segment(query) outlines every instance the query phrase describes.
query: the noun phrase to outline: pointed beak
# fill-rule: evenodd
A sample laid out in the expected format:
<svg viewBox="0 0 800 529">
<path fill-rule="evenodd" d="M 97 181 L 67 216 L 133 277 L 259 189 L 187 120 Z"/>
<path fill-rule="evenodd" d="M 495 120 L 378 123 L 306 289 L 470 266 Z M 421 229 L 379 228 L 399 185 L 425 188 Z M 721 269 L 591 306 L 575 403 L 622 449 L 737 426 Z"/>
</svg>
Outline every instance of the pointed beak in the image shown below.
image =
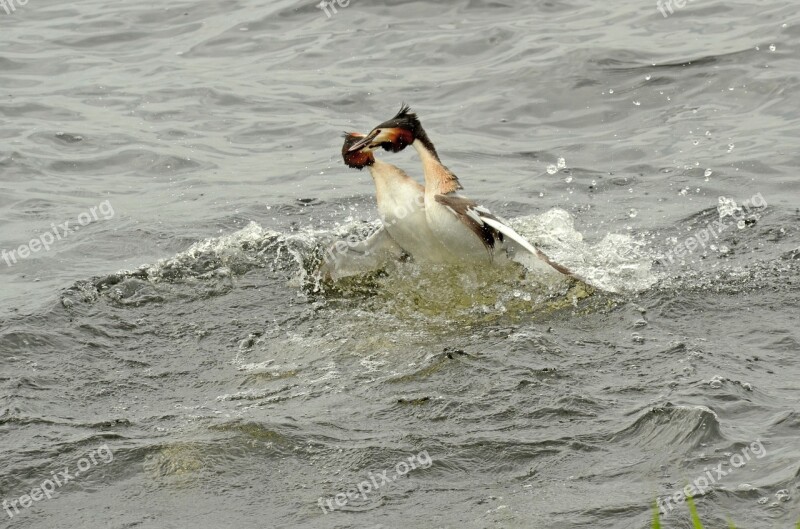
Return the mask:
<svg viewBox="0 0 800 529">
<path fill-rule="evenodd" d="M 361 140 L 351 146 L 348 150 L 349 153 L 357 151 L 369 145 L 371 147 L 373 146 L 372 143 L 375 138 L 378 137 L 381 132 L 379 128 L 371 132 Z"/>
</svg>

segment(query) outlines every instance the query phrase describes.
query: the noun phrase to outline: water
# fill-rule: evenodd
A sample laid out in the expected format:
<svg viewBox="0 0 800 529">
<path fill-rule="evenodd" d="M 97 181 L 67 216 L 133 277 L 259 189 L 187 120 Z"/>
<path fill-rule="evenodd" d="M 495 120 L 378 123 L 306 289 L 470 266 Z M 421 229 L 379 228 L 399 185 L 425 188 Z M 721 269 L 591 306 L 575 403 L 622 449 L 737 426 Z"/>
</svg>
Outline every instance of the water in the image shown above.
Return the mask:
<svg viewBox="0 0 800 529">
<path fill-rule="evenodd" d="M 1 498 L 18 506 L 0 514 L 2 527 L 648 527 L 653 502 L 695 482 L 705 490 L 696 500 L 706 526 L 787 528 L 800 518 L 798 268 L 800 261 L 798 154 L 800 17 L 793 2 L 774 0 L 750 4 L 697 0 L 663 17 L 655 2 L 352 1 L 329 16 L 311 2 L 62 2 L 31 0 L 7 15 L 0 5 L 0 248 L 15 252 L 15 264 L 0 260 Z M 370 176 L 344 168 L 339 157 L 342 130 L 365 131 L 394 113 L 403 100 L 419 113 L 446 164 L 459 176 L 469 194 L 508 219 L 528 237 L 611 293 L 567 283 L 550 284 L 516 269 L 453 272 L 421 269 L 409 262 L 334 286 L 317 284 L 307 273 L 326 244 L 377 219 Z M 666 527 L 689 527 L 686 506 L 678 501 L 663 521 Z M 410 149 L 390 161 L 420 174 Z M 37 501 L 20 498 L 44 486 Z M 72 478 L 56 485 L 63 468 Z"/>
</svg>

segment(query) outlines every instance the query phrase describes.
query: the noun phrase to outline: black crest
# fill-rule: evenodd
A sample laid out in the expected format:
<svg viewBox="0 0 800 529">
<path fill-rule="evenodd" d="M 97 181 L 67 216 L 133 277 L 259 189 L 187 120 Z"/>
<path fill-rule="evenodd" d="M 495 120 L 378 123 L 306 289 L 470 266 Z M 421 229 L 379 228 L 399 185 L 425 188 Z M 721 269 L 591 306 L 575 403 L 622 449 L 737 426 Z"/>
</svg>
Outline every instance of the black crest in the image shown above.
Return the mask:
<svg viewBox="0 0 800 529">
<path fill-rule="evenodd" d="M 438 160 L 438 154 L 433 144 L 428 137 L 416 113 L 412 112 L 409 105 L 403 103 L 398 113 L 391 119 L 379 125 L 376 129 L 401 129 L 410 132 L 411 136 L 410 141 L 406 141 L 405 137 L 401 136 L 398 142 L 393 143 L 389 142 L 385 142 L 382 146 L 386 151 L 398 152 L 404 149 L 408 144 L 413 143 L 414 140 L 419 140 Z"/>
</svg>

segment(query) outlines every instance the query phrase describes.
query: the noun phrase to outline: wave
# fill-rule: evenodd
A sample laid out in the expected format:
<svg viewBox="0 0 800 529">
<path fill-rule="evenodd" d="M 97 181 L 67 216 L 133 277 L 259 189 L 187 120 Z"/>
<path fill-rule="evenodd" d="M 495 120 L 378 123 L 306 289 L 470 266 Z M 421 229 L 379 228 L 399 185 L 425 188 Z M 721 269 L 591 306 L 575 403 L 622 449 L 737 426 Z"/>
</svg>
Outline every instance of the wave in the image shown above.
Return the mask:
<svg viewBox="0 0 800 529">
<path fill-rule="evenodd" d="M 161 303 L 173 300 L 226 294 L 245 276 L 263 271 L 261 281 L 278 281 L 309 296 L 376 295 L 381 290 L 398 298 L 420 295 L 421 290 L 431 302 L 427 307 L 431 313 L 454 306 L 471 307 L 490 306 L 510 300 L 532 303 L 565 294 L 570 282 L 559 276 L 557 280 L 536 275 L 537 262 L 524 263 L 524 270 L 516 265 L 490 267 L 486 270 L 458 270 L 420 266 L 407 260 L 391 263 L 383 269 L 333 283 L 323 281 L 318 272 L 323 253 L 334 241 L 354 237 L 362 238 L 379 226 L 376 222 L 350 222 L 335 229 L 307 229 L 292 233 L 281 233 L 251 221 L 246 227 L 226 235 L 198 241 L 184 251 L 155 263 L 76 283 L 62 295 L 62 304 L 68 308 L 78 302 L 92 302 L 102 297 L 116 304 L 137 306 L 149 303 Z M 540 247 L 553 258 L 589 280 L 592 285 L 608 292 L 638 292 L 648 288 L 659 279 L 651 270 L 653 260 L 643 249 L 643 244 L 626 235 L 609 234 L 597 244 L 587 244 L 573 225 L 573 218 L 564 210 L 554 209 L 543 214 L 520 217 L 510 221 L 513 227 Z M 416 302 L 411 307 L 423 308 Z"/>
</svg>

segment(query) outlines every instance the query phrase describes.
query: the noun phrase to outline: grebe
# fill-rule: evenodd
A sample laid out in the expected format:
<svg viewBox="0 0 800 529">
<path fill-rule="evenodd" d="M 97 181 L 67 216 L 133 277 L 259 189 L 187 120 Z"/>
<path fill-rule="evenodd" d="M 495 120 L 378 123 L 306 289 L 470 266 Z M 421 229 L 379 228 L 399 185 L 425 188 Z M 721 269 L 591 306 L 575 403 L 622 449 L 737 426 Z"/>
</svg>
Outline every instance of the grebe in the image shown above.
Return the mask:
<svg viewBox="0 0 800 529">
<path fill-rule="evenodd" d="M 366 138 L 362 133 L 346 133 L 342 153 L 345 164 L 352 168 L 361 169 L 368 167 L 375 184 L 378 211 L 384 228 L 393 240 L 416 261 L 440 263 L 452 262 L 455 258 L 434 235 L 428 225 L 425 209 L 425 188 L 398 167 L 375 158 L 371 148 L 367 147 L 353 151 L 352 146 Z"/>
<path fill-rule="evenodd" d="M 442 163 L 432 142 L 424 130 L 418 117 L 404 104 L 396 116 L 375 128 L 367 135 L 347 148 L 348 154 L 354 154 L 381 146 L 387 151 L 398 152 L 411 145 L 415 148 L 421 160 L 425 179 L 424 209 L 429 229 L 442 245 L 462 261 L 484 263 L 492 261 L 501 249 L 507 249 L 507 239 L 523 248 L 560 273 L 576 278 L 568 269 L 554 262 L 509 226 L 505 220 L 492 214 L 488 209 L 456 193 L 463 188 L 455 174 Z"/>
<path fill-rule="evenodd" d="M 402 257 L 403 252 L 421 263 L 450 263 L 458 260 L 439 240 L 430 230 L 425 212 L 425 188 L 398 167 L 375 158 L 372 147 L 363 147 L 357 150 L 351 150 L 352 146 L 362 140 L 366 135 L 353 132 L 345 133 L 342 154 L 346 166 L 360 170 L 368 166 L 376 188 L 377 205 L 382 225 L 379 229 L 364 241 L 356 242 L 337 241 L 326 253 L 322 269 L 329 278 L 342 277 L 381 266 L 389 259 Z"/>
</svg>

